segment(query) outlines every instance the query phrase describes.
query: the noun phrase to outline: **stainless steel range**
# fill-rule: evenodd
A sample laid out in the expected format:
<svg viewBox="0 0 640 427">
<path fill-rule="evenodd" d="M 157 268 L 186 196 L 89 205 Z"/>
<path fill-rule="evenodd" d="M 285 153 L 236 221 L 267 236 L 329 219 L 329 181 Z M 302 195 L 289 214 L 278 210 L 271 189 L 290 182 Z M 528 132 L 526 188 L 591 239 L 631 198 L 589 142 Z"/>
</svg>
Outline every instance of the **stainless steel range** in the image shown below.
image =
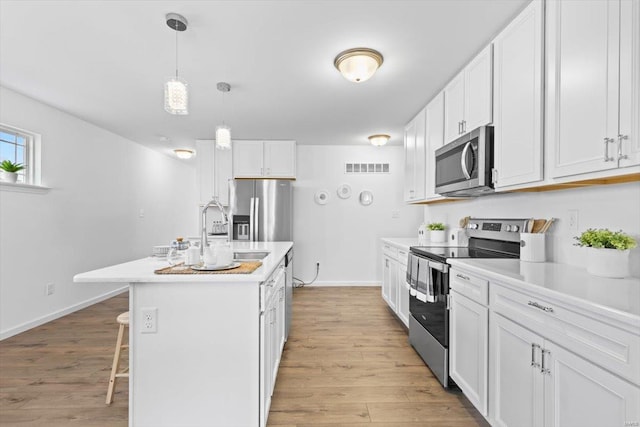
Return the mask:
<svg viewBox="0 0 640 427">
<path fill-rule="evenodd" d="M 466 229 L 469 239 L 469 247 L 435 246 L 411 246 L 408 258 L 407 281 L 410 285 L 410 304 L 409 337 L 411 344 L 445 388 L 450 387 L 455 384 L 449 376 L 449 266 L 446 261 L 451 258 L 520 258 L 520 232 L 526 223 L 527 219 L 489 219 L 471 218 Z"/>
</svg>

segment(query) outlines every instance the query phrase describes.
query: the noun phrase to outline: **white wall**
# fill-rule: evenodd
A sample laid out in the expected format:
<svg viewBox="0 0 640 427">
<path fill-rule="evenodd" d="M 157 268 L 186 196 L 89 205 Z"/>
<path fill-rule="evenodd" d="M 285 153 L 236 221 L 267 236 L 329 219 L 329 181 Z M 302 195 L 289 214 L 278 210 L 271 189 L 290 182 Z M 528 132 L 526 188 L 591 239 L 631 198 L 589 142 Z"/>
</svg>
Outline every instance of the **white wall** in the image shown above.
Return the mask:
<svg viewBox="0 0 640 427">
<path fill-rule="evenodd" d="M 0 191 L 0 338 L 7 337 L 97 301 L 118 291 L 118 286 L 105 284 L 73 284 L 72 277 L 78 273 L 150 255 L 152 245 L 167 244 L 178 235 L 194 234 L 197 229 L 197 197 L 195 185 L 195 168 L 135 143 L 63 112 L 5 88 L 0 88 L 0 122 L 37 133 L 42 135 L 42 184 L 52 188 L 48 194 L 34 194 Z M 55 295 L 45 296 L 46 283 L 55 283 Z M 145 217 L 139 218 L 139 209 L 144 209 Z"/>
<path fill-rule="evenodd" d="M 420 206 L 406 206 L 402 195 L 404 166 L 402 147 L 390 146 L 377 148 L 372 146 L 325 146 L 297 145 L 297 179 L 294 183 L 294 276 L 309 282 L 314 277 L 316 262 L 320 262 L 320 273 L 316 284 L 378 284 L 381 279 L 380 237 L 417 237 L 417 227 L 422 218 L 423 210 Z M 344 165 L 346 161 L 359 162 L 389 162 L 391 174 L 344 174 Z M 324 188 L 331 194 L 327 205 L 318 205 L 314 200 L 315 192 Z M 336 192 L 339 184 L 348 183 L 352 188 L 352 196 L 348 199 L 340 199 Z M 374 198 L 370 206 L 362 206 L 358 200 L 359 193 L 365 189 L 373 192 Z M 392 218 L 393 211 L 398 211 L 400 217 Z"/>
<path fill-rule="evenodd" d="M 586 258 L 585 249 L 573 245 L 576 241 L 572 238 L 588 228 L 608 228 L 612 230 L 622 230 L 631 235 L 640 243 L 640 183 L 632 183 L 590 187 L 586 188 L 535 193 L 521 193 L 499 194 L 481 197 L 467 201 L 427 206 L 425 210 L 425 221 L 443 221 L 449 226 L 457 226 L 459 219 L 465 216 L 519 218 L 547 218 L 554 217 L 559 220 L 552 226 L 547 237 L 547 260 L 586 268 Z M 631 251 L 631 268 L 633 276 L 640 276 L 640 247 Z M 568 226 L 568 210 L 578 209 L 578 232 L 571 231 Z"/>
</svg>

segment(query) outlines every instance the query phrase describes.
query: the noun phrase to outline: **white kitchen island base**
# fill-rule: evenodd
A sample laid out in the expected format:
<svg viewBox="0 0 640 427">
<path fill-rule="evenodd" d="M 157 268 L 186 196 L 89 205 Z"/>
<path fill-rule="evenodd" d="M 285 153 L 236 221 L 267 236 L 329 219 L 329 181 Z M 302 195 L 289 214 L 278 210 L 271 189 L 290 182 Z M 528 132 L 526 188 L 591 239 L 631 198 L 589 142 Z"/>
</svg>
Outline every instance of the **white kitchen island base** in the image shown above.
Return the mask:
<svg viewBox="0 0 640 427">
<path fill-rule="evenodd" d="M 153 271 L 167 266 L 166 261 L 148 258 L 76 275 L 73 281 L 87 283 L 128 282 L 130 318 L 129 339 L 129 427 L 194 426 L 265 427 L 276 376 L 285 339 L 285 276 L 284 256 L 292 246 L 292 242 L 233 242 L 233 251 L 270 252 L 262 261 L 263 265 L 251 274 L 214 274 L 156 275 Z"/>
</svg>

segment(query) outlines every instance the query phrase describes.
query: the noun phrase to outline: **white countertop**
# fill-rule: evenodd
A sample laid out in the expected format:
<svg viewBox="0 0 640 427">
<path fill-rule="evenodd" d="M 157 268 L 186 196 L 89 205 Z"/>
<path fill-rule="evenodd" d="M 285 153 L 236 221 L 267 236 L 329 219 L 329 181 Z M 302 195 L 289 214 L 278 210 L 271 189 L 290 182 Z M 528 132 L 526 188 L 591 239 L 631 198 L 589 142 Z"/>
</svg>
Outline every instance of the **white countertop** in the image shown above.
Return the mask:
<svg viewBox="0 0 640 427">
<path fill-rule="evenodd" d="M 391 244 L 396 247 L 399 247 L 409 251 L 410 246 L 418 246 L 418 238 L 411 238 L 403 237 L 405 238 L 391 237 L 380 238 L 385 243 Z"/>
<path fill-rule="evenodd" d="M 266 280 L 292 246 L 293 242 L 231 242 L 232 250 L 239 252 L 258 251 L 271 252 L 268 256 L 261 260 L 263 265 L 251 274 L 208 274 L 162 275 L 154 274 L 154 270 L 170 266 L 166 260 L 150 257 L 74 275 L 74 282 L 79 283 L 132 283 L 155 282 L 240 282 L 248 283 L 253 282 L 262 282 Z"/>
<path fill-rule="evenodd" d="M 604 314 L 636 323 L 640 322 L 640 278 L 613 279 L 600 277 L 589 274 L 586 269 L 558 263 L 534 263 L 522 261 L 515 259 L 447 259 L 448 263 L 453 266 L 463 268 L 469 271 L 487 275 L 516 286 L 522 286 L 523 290 L 542 291 L 552 296 L 577 305 L 586 305 L 588 309 L 597 308 Z"/>
</svg>

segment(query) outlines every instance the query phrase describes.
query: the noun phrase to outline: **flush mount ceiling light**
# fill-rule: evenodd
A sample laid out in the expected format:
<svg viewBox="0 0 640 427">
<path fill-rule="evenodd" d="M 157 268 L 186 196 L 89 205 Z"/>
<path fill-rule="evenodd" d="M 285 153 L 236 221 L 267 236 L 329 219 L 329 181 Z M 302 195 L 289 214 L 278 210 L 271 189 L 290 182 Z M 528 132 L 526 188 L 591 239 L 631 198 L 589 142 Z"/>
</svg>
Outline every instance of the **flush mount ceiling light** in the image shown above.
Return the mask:
<svg viewBox="0 0 640 427">
<path fill-rule="evenodd" d="M 224 119 L 222 125 L 216 126 L 216 134 L 215 138 L 216 142 L 216 148 L 223 150 L 231 148 L 231 130 L 229 126 L 225 124 Z M 231 87 L 229 83 L 223 82 L 219 82 L 216 87 L 222 94 L 222 98 L 223 108 L 224 110 L 224 94 L 230 92 Z"/>
<path fill-rule="evenodd" d="M 194 151 L 193 150 L 185 149 L 175 149 L 174 152 L 178 158 L 183 159 L 189 159 L 194 155 Z"/>
<path fill-rule="evenodd" d="M 188 115 L 188 84 L 178 76 L 178 46 L 177 33 L 187 30 L 187 19 L 180 15 L 175 13 L 170 13 L 166 15 L 166 22 L 169 27 L 176 32 L 175 55 L 176 68 L 175 69 L 175 76 L 170 77 L 165 83 L 164 92 L 164 108 L 168 113 L 176 115 Z"/>
<path fill-rule="evenodd" d="M 378 51 L 367 48 L 354 48 L 339 53 L 334 60 L 334 65 L 347 80 L 358 83 L 363 82 L 371 78 L 376 71 L 383 63 L 383 57 Z"/>
<path fill-rule="evenodd" d="M 386 144 L 389 140 L 390 136 L 386 134 L 375 134 L 377 135 L 372 135 L 368 137 L 369 140 L 372 145 L 377 146 L 382 146 Z"/>
</svg>

